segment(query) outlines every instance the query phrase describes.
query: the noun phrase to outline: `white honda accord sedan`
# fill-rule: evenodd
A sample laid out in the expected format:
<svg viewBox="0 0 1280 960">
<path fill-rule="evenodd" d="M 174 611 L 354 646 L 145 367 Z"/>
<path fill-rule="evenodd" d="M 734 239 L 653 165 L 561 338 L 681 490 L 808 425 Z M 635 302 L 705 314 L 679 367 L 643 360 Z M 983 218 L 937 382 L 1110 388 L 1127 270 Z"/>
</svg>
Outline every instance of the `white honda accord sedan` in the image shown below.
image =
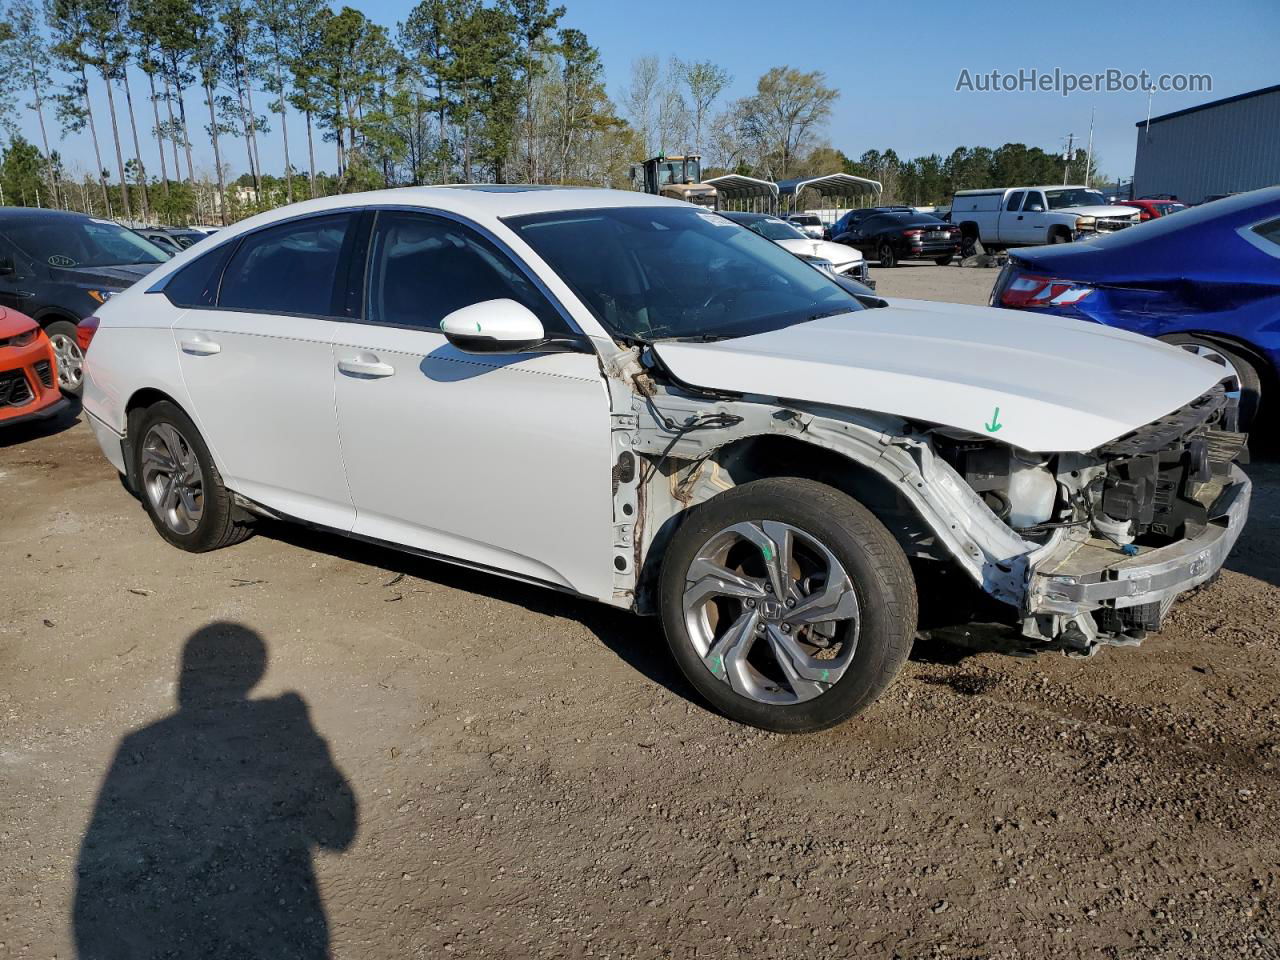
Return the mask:
<svg viewBox="0 0 1280 960">
<path fill-rule="evenodd" d="M 696 206 L 635 193 L 583 189 L 475 186 L 404 189 L 310 201 L 247 220 L 186 251 L 107 304 L 80 331 L 89 344 L 83 405 L 103 450 L 171 545 L 198 552 L 241 541 L 261 516 L 302 523 L 660 616 L 674 656 L 697 690 L 726 715 L 769 729 L 795 731 L 834 725 L 872 702 L 905 662 L 917 625 L 913 562 L 955 567 L 1006 608 L 1028 642 L 1080 654 L 1154 630 L 1175 596 L 1213 577 L 1246 520 L 1250 483 L 1234 462 L 1244 443 L 1221 368 L 1176 348 L 1097 325 L 996 309 L 878 299 L 812 268 L 765 238 Z"/>
</svg>

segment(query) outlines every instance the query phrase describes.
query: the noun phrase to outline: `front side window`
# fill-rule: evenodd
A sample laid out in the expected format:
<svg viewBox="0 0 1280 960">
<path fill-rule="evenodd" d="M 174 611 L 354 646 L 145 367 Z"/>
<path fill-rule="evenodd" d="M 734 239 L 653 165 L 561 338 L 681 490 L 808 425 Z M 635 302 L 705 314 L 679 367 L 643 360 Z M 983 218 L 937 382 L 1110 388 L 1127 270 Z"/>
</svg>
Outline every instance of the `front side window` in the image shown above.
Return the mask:
<svg viewBox="0 0 1280 960">
<path fill-rule="evenodd" d="M 1045 202 L 1042 194 L 1036 191 L 1032 191 L 1027 193 L 1023 206 L 1023 212 L 1039 212 L 1045 210 Z"/>
<path fill-rule="evenodd" d="M 606 329 L 619 338 L 638 341 L 671 338 L 713 339 L 746 335 L 862 308 L 856 299 L 835 282 L 779 246 L 712 213 L 668 207 L 625 207 L 548 213 L 512 218 L 505 221 L 567 282 Z"/>
<path fill-rule="evenodd" d="M 1017 211 L 1024 197 L 1024 192 L 1020 191 L 1010 194 L 1005 207 L 1006 211 Z"/>
<path fill-rule="evenodd" d="M 164 263 L 170 255 L 142 236 L 111 221 L 76 217 L 50 216 L 16 221 L 5 226 L 5 232 L 16 246 L 37 262 L 60 268 L 95 267 Z"/>
<path fill-rule="evenodd" d="M 218 305 L 221 309 L 315 316 L 335 316 L 333 307 L 335 279 L 345 237 L 353 218 L 346 213 L 306 218 L 263 229 L 244 238 L 228 265 L 221 283 Z"/>
<path fill-rule="evenodd" d="M 568 327 L 553 306 L 511 259 L 480 234 L 452 220 L 409 211 L 382 211 L 378 215 L 371 244 L 366 296 L 365 318 L 376 323 L 438 331 L 442 319 L 457 309 L 492 299 L 511 299 L 521 303 L 537 315 L 548 333 L 568 333 Z"/>
</svg>

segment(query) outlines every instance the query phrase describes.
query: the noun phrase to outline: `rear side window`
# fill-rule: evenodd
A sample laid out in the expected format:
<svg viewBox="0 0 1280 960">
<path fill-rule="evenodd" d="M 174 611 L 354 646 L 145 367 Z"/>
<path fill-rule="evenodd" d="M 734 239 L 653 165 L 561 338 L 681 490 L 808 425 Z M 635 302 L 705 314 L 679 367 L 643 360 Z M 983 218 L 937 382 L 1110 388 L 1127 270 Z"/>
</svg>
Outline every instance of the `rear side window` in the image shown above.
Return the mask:
<svg viewBox="0 0 1280 960">
<path fill-rule="evenodd" d="M 235 242 L 223 244 L 176 271 L 163 285 L 163 294 L 176 306 L 188 308 L 214 307 L 217 299 L 218 286 L 223 270 L 235 244 Z"/>
<path fill-rule="evenodd" d="M 376 323 L 438 331 L 442 318 L 459 308 L 494 299 L 512 299 L 528 307 L 542 322 L 547 333 L 569 333 L 567 325 L 550 302 L 508 256 L 480 234 L 452 220 L 408 211 L 383 211 L 378 214 L 372 238 L 366 293 L 365 318 Z"/>
<path fill-rule="evenodd" d="M 1280 258 L 1280 217 L 1254 226 L 1247 231 L 1241 230 L 1241 235 L 1270 256 Z"/>
<path fill-rule="evenodd" d="M 346 213 L 307 218 L 258 231 L 244 238 L 228 264 L 221 283 L 218 305 L 221 309 L 313 316 L 335 316 L 333 307 L 335 280 L 346 234 L 352 222 L 352 216 Z"/>
</svg>

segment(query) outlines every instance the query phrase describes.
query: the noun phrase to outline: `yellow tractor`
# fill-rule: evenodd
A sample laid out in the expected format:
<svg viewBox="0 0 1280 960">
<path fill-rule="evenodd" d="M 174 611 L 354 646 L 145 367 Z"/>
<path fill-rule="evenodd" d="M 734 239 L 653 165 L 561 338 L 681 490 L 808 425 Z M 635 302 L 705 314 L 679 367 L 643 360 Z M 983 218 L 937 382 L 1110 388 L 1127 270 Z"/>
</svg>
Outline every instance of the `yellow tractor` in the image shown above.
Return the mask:
<svg viewBox="0 0 1280 960">
<path fill-rule="evenodd" d="M 701 182 L 701 156 L 694 154 L 679 156 L 668 156 L 661 154 L 640 163 L 631 165 L 630 176 L 633 186 L 648 193 L 685 201 L 714 209 L 718 207 L 718 193 L 713 186 Z"/>
</svg>

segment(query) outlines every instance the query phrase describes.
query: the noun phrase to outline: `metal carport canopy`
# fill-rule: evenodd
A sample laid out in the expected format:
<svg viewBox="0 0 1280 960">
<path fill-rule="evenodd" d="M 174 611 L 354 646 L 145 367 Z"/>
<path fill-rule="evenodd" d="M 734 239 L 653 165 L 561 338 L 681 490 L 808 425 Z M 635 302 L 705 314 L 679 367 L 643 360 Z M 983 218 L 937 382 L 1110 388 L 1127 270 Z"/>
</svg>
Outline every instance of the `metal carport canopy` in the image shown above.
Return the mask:
<svg viewBox="0 0 1280 960">
<path fill-rule="evenodd" d="M 727 200 L 767 199 L 775 203 L 779 193 L 779 185 L 769 181 L 738 174 L 728 174 L 708 179 L 704 182 L 715 187 L 718 192 Z"/>
<path fill-rule="evenodd" d="M 882 192 L 882 184 L 877 181 L 844 173 L 834 173 L 822 176 L 793 179 L 778 182 L 777 189 L 781 196 L 798 197 L 804 189 L 814 189 L 821 196 L 836 196 L 853 197 L 866 192 L 870 187 L 877 196 Z"/>
</svg>

